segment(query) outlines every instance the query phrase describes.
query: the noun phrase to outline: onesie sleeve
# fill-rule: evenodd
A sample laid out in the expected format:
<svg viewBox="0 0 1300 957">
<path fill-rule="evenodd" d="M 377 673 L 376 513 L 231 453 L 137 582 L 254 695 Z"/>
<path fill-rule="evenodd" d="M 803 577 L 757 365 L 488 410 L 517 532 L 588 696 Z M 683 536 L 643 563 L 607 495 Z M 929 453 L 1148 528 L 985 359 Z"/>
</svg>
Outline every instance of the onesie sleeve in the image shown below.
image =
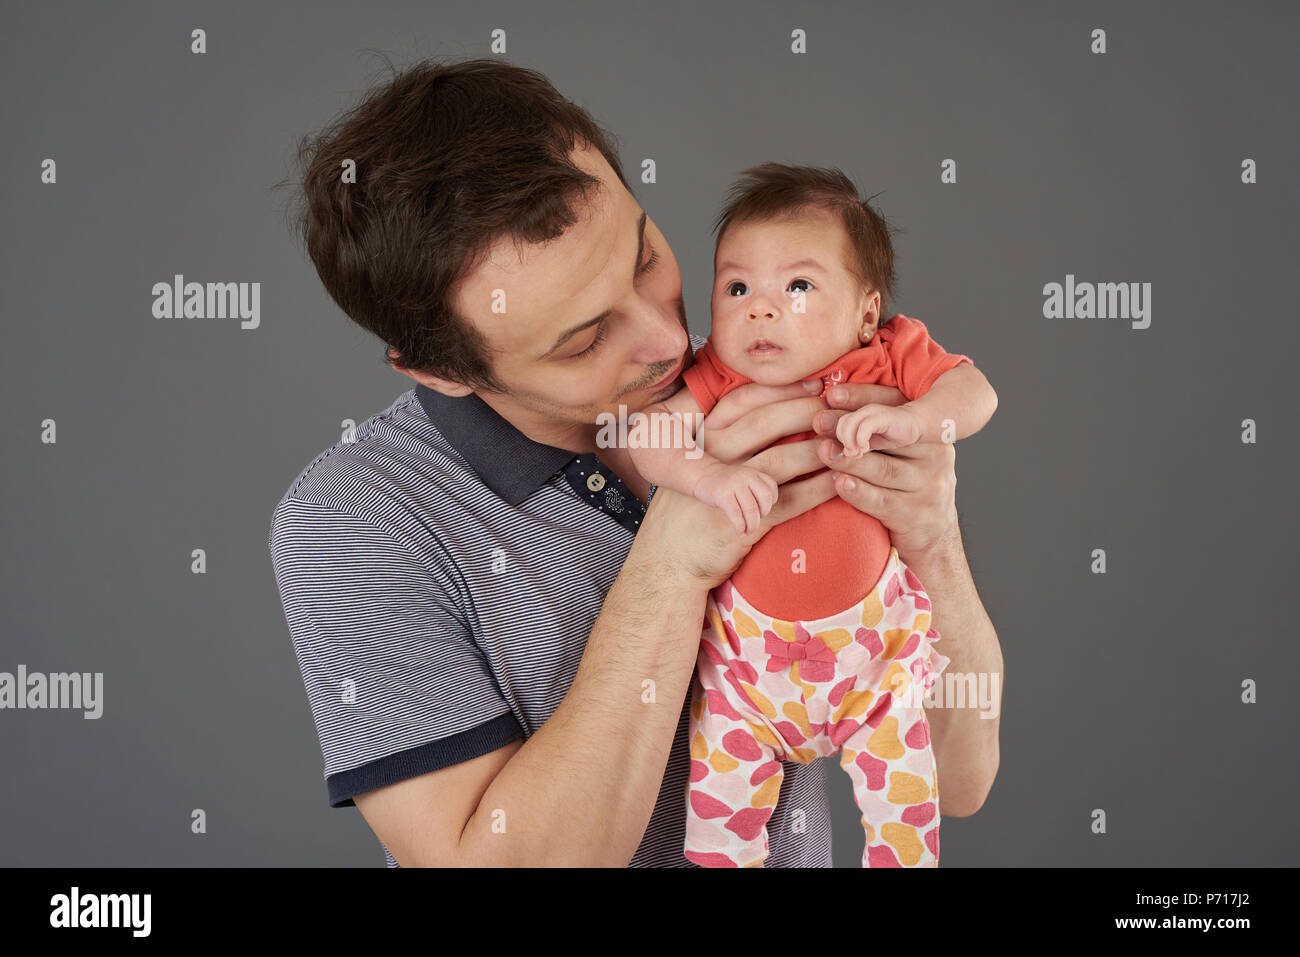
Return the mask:
<svg viewBox="0 0 1300 957">
<path fill-rule="evenodd" d="M 733 377 L 729 375 L 713 349 L 711 342 L 707 342 L 694 353 L 694 364 L 682 373 L 683 380 L 703 413 L 707 415 L 727 390 Z"/>
<path fill-rule="evenodd" d="M 898 388 L 909 402 L 926 394 L 940 376 L 963 362 L 974 364 L 966 355 L 948 353 L 930 337 L 925 326 L 920 320 L 897 314 L 880 327 L 878 335 L 888 355 Z"/>
</svg>

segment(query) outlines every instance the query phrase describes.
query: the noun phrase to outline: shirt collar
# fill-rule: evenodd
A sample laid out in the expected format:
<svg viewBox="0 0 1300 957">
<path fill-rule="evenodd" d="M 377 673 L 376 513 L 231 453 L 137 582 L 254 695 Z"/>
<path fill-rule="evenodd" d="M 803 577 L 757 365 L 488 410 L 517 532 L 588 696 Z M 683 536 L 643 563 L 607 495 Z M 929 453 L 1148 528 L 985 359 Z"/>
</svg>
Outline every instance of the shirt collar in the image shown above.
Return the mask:
<svg viewBox="0 0 1300 957">
<path fill-rule="evenodd" d="M 460 397 L 450 397 L 417 383 L 415 394 L 431 422 L 473 469 L 481 480 L 499 496 L 512 505 L 519 505 L 579 453 L 542 444 L 531 440 L 473 393 Z"/>
</svg>

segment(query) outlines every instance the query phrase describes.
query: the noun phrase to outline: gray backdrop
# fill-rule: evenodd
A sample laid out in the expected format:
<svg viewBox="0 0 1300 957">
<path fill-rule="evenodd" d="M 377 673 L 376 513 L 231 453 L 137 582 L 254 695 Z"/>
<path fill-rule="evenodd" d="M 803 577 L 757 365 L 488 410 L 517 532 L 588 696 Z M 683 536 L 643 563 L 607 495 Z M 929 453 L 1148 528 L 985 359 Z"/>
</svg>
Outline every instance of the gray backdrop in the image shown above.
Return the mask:
<svg viewBox="0 0 1300 957">
<path fill-rule="evenodd" d="M 843 167 L 898 227 L 899 310 L 922 319 L 945 348 L 973 356 L 1001 396 L 992 424 L 958 448 L 959 505 L 977 585 L 1002 641 L 1007 671 L 998 780 L 979 814 L 943 823 L 943 865 L 1282 865 L 1294 860 L 1296 627 L 1284 608 L 1296 581 L 1296 307 L 1288 286 L 1298 250 L 1296 5 L 1283 3 L 1001 4 L 646 3 L 403 4 L 144 3 L 25 5 L 7 10 L 0 69 L 5 237 L 0 283 L 3 318 L 3 615 L 0 670 L 103 672 L 104 716 L 85 721 L 79 711 L 0 710 L 0 865 L 383 865 L 380 847 L 355 809 L 328 809 L 319 749 L 275 587 L 266 542 L 271 511 L 298 471 L 339 438 L 343 419 L 364 420 L 413 384 L 381 365 L 379 343 L 352 325 L 327 297 L 284 217 L 293 148 L 388 74 L 379 50 L 401 66 L 428 55 L 486 56 L 493 28 L 507 31 L 506 60 L 539 69 L 617 135 L 629 176 L 653 156 L 659 181 L 635 188 L 681 262 L 691 330 L 708 333 L 712 218 L 738 170 L 767 160 Z M 261 324 L 153 318 L 151 286 L 179 273 L 194 281 L 261 282 Z M 1043 286 L 1081 281 L 1151 283 L 1151 322 L 1043 318 Z M 863 839 L 847 778 L 832 764 L 837 863 L 859 867 Z M 207 53 L 189 52 L 193 28 L 207 30 Z M 191 573 L 192 549 L 206 550 L 207 574 Z M 191 834 L 192 809 L 206 811 L 207 833 Z M 794 28 L 806 30 L 807 53 L 790 52 Z M 940 182 L 943 160 L 957 161 L 957 183 Z M 57 183 L 40 182 L 45 158 L 57 161 Z M 1245 158 L 1258 163 L 1258 183 L 1241 182 Z M 1106 549 L 1107 574 L 1091 572 L 1095 548 Z M 1241 702 L 1245 680 L 1258 681 L 1258 703 Z M 1093 809 L 1106 810 L 1107 833 L 1092 833 Z M 1093 29 L 1106 30 L 1106 53 L 1091 52 Z M 44 420 L 57 422 L 57 443 L 41 442 Z M 1257 422 L 1257 442 L 1242 442 L 1243 419 Z"/>
</svg>

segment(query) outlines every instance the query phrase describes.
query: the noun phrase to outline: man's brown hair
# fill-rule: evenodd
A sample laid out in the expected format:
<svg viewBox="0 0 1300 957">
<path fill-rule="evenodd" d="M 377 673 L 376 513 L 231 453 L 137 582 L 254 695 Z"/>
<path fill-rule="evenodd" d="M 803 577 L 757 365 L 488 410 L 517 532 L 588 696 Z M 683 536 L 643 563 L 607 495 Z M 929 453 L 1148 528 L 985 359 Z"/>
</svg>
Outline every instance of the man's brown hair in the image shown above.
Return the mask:
<svg viewBox="0 0 1300 957">
<path fill-rule="evenodd" d="M 896 280 L 891 234 L 902 232 L 888 223 L 870 204 L 870 198 L 863 200 L 851 179 L 839 169 L 765 163 L 743 171 L 739 180 L 731 186 L 727 199 L 713 227 L 717 235 L 715 250 L 730 227 L 744 223 L 781 219 L 795 216 L 812 208 L 820 208 L 834 214 L 843 225 L 850 242 L 851 260 L 843 264 L 866 290 L 880 290 L 880 322 L 891 316 L 886 309 L 893 296 Z"/>
<path fill-rule="evenodd" d="M 425 60 L 370 91 L 359 105 L 298 145 L 297 161 L 302 178 L 301 206 L 295 224 L 326 290 L 345 314 L 386 343 L 384 361 L 415 371 L 429 373 L 484 391 L 504 391 L 492 370 L 495 353 L 481 334 L 452 308 L 455 284 L 482 261 L 490 246 L 501 237 L 512 236 L 517 246 L 555 239 L 579 219 L 579 201 L 598 189 L 601 181 L 573 165 L 567 154 L 584 143 L 599 150 L 626 187 L 613 137 L 584 110 L 561 95 L 542 73 L 494 59 L 477 59 L 448 64 Z M 344 182 L 344 162 L 355 162 L 355 183 Z"/>
</svg>

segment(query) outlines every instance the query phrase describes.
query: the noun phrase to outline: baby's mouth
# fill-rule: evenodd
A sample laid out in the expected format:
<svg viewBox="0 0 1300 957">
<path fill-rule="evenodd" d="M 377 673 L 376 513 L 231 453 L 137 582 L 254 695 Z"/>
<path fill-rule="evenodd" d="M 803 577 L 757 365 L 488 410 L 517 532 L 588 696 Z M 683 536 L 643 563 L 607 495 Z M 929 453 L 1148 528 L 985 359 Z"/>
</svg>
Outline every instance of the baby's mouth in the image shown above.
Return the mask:
<svg viewBox="0 0 1300 957">
<path fill-rule="evenodd" d="M 765 340 L 758 340 L 749 346 L 746 353 L 754 357 L 772 356 L 781 353 L 782 349 L 778 346 Z"/>
</svg>

